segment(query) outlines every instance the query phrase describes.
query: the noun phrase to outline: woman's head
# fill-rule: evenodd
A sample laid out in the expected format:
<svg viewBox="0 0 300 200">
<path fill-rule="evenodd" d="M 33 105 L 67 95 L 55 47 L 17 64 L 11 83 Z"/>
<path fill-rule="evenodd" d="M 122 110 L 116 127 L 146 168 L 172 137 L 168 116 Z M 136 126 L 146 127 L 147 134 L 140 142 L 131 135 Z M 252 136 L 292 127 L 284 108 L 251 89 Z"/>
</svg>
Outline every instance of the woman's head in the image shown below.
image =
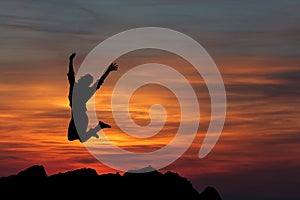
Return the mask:
<svg viewBox="0 0 300 200">
<path fill-rule="evenodd" d="M 89 86 L 92 84 L 93 80 L 93 79 L 92 75 L 88 74 L 85 75 L 80 77 L 79 81 L 78 79 L 78 84 L 82 85 Z"/>
</svg>

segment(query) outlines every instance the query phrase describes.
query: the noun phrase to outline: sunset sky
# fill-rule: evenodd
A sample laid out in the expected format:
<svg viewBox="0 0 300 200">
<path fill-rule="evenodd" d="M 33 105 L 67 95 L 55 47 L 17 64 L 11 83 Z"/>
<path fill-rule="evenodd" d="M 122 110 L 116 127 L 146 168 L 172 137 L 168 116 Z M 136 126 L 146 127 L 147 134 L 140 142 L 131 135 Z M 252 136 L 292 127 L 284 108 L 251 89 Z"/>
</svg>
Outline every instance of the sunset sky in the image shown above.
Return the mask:
<svg viewBox="0 0 300 200">
<path fill-rule="evenodd" d="M 191 0 L 181 1 L 135 0 L 131 1 L 111 0 L 63 1 L 5 0 L 0 2 L 0 100 L 0 176 L 8 176 L 35 164 L 43 165 L 48 175 L 84 167 L 95 168 L 99 174 L 117 171 L 102 164 L 79 141 L 67 141 L 67 129 L 70 117 L 70 109 L 68 103 L 68 82 L 67 78 L 68 58 L 73 51 L 77 53 L 74 62 L 76 72 L 92 49 L 108 37 L 129 29 L 141 27 L 162 27 L 176 30 L 190 36 L 204 47 L 216 64 L 223 78 L 227 97 L 227 114 L 223 131 L 214 149 L 203 159 L 198 159 L 198 153 L 209 124 L 211 105 L 207 88 L 201 77 L 187 61 L 171 53 L 159 50 L 141 50 L 128 53 L 115 60 L 119 65 L 118 72 L 112 72 L 96 95 L 95 102 L 98 119 L 113 125 L 105 134 L 116 145 L 129 151 L 140 153 L 150 152 L 161 148 L 169 143 L 175 135 L 180 122 L 180 110 L 178 101 L 172 92 L 164 87 L 153 84 L 139 88 L 130 99 L 130 115 L 137 124 L 144 126 L 150 122 L 149 111 L 151 105 L 159 103 L 165 107 L 167 116 L 164 128 L 152 138 L 140 139 L 129 136 L 121 131 L 114 120 L 111 109 L 111 95 L 115 84 L 124 73 L 136 66 L 147 63 L 161 63 L 172 67 L 181 73 L 188 79 L 198 98 L 201 111 L 201 117 L 198 131 L 193 143 L 183 156 L 160 171 L 174 171 L 189 179 L 195 188 L 200 192 L 208 185 L 214 186 L 220 193 L 224 200 L 240 199 L 247 200 L 285 199 L 292 200 L 300 198 L 300 119 L 300 2 L 295 0 L 241 1 L 195 1 Z M 109 155 L 109 150 L 99 154 Z"/>
</svg>

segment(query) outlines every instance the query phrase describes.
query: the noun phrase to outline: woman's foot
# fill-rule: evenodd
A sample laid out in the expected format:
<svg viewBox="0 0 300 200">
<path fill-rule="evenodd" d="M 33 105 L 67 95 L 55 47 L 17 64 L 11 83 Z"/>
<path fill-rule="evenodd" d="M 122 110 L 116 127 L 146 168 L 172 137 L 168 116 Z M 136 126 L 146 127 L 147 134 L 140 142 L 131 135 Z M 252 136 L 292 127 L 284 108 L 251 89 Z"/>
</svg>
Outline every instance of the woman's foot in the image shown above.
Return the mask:
<svg viewBox="0 0 300 200">
<path fill-rule="evenodd" d="M 110 125 L 105 123 L 101 121 L 99 121 L 99 124 L 102 129 L 105 128 L 111 128 L 111 126 Z"/>
</svg>

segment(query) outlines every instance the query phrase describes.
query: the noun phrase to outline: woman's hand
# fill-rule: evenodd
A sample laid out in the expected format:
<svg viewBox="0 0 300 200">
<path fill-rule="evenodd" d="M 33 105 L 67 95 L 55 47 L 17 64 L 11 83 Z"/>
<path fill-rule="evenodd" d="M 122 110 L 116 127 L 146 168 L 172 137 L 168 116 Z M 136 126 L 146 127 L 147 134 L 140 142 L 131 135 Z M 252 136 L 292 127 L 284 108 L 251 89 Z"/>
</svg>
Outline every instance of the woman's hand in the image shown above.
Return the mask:
<svg viewBox="0 0 300 200">
<path fill-rule="evenodd" d="M 76 53 L 75 52 L 71 54 L 69 58 L 71 60 L 73 60 L 76 55 Z"/>
<path fill-rule="evenodd" d="M 118 67 L 117 63 L 113 63 L 109 66 L 108 71 L 117 71 Z"/>
</svg>

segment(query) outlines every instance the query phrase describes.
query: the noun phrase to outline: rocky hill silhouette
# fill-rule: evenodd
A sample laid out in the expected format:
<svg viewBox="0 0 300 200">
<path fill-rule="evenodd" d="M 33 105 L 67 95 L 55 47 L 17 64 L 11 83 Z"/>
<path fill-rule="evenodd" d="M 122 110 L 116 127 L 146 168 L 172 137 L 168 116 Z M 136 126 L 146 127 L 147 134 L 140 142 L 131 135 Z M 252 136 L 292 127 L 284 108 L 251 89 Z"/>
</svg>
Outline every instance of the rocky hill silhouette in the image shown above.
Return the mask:
<svg viewBox="0 0 300 200">
<path fill-rule="evenodd" d="M 164 174 L 155 170 L 147 173 L 139 173 L 127 172 L 122 175 L 118 173 L 98 174 L 94 169 L 88 168 L 84 168 L 48 176 L 43 166 L 39 165 L 34 165 L 14 175 L 0 178 L 0 190 L 2 195 L 12 199 L 16 198 L 35 199 L 48 199 L 53 198 L 60 199 L 65 198 L 70 199 L 74 198 L 113 199 L 161 199 L 165 198 L 170 199 L 221 200 L 220 196 L 215 188 L 208 186 L 203 192 L 199 193 L 195 190 L 190 182 L 186 178 L 182 177 L 176 173 L 168 171 Z"/>
</svg>

